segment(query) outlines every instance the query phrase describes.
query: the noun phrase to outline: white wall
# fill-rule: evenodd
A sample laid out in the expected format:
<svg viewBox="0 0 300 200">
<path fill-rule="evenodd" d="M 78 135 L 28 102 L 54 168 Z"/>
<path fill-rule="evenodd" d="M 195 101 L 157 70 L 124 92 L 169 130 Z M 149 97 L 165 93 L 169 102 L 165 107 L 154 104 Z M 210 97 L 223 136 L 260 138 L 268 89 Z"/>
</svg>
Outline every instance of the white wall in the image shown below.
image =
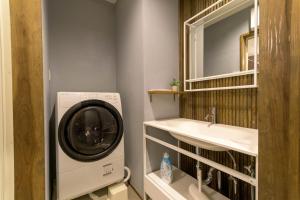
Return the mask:
<svg viewBox="0 0 300 200">
<path fill-rule="evenodd" d="M 91 0 L 48 0 L 49 4 L 49 45 L 50 49 L 49 53 L 51 73 L 51 80 L 50 84 L 51 90 L 51 106 L 55 103 L 56 92 L 61 91 L 79 91 L 116 92 L 116 63 L 115 17 L 114 5 L 105 1 Z"/>
</svg>

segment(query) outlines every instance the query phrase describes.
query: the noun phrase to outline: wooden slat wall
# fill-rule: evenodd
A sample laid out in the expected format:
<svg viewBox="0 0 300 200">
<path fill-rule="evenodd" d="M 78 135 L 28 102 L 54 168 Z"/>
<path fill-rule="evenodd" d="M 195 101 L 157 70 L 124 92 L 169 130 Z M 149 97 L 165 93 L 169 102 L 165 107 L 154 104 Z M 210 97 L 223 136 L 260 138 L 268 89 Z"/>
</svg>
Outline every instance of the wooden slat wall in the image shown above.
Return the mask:
<svg viewBox="0 0 300 200">
<path fill-rule="evenodd" d="M 243 89 L 241 90 L 213 91 L 207 92 L 200 92 L 188 93 L 182 96 L 180 102 L 180 113 L 181 117 L 200 120 L 204 120 L 205 116 L 209 113 L 209 108 L 213 106 L 217 107 L 217 122 L 219 123 L 252 128 L 257 128 L 257 89 Z M 187 19 L 215 2 L 217 0 L 180 0 L 180 27 L 183 27 L 183 22 Z M 233 187 L 232 182 L 228 180 L 228 175 L 222 174 L 222 193 L 232 199 L 250 200 L 251 198 L 249 185 L 240 181 L 238 185 L 238 192 L 235 196 L 232 191 Z M 242 77 L 226 78 L 218 80 L 207 81 L 202 83 L 195 83 L 194 87 L 217 87 L 231 85 L 238 85 L 252 82 L 251 76 L 244 76 Z M 201 155 L 231 167 L 233 164 L 226 153 L 211 152 L 203 150 L 201 150 Z M 195 161 L 182 155 L 181 162 L 181 168 L 194 176 L 196 176 Z M 238 163 L 237 169 L 242 172 L 246 172 L 243 166 L 251 164 L 251 158 L 242 154 L 236 152 L 232 152 Z M 183 28 L 181 28 L 180 31 L 181 38 L 180 47 L 180 62 L 181 66 L 180 68 L 181 80 L 183 80 Z M 194 152 L 195 148 L 189 145 L 182 143 L 182 147 Z M 210 186 L 217 190 L 217 183 L 215 179 Z M 208 168 L 207 166 L 203 166 L 205 175 Z"/>
<path fill-rule="evenodd" d="M 44 150 L 43 98 L 43 80 L 42 57 L 41 0 L 28 0 L 24 1 L 18 0 L 10 0 L 12 40 L 13 80 L 13 106 L 14 128 L 14 140 L 15 186 L 15 200 L 40 200 L 45 199 Z"/>
<path fill-rule="evenodd" d="M 259 109 L 259 150 L 260 154 L 259 159 L 259 199 L 286 200 L 300 200 L 300 33 L 300 0 L 284 0 L 276 1 L 260 0 L 261 21 L 260 38 L 260 58 L 261 64 L 259 86 L 258 107 Z"/>
</svg>

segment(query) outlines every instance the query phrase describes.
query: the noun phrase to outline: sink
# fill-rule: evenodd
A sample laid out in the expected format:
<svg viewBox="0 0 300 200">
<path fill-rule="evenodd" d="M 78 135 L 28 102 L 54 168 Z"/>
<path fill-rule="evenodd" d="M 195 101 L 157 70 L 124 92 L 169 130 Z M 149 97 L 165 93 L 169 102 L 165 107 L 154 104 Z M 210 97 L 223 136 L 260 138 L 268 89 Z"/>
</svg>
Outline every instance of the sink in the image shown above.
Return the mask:
<svg viewBox="0 0 300 200">
<path fill-rule="evenodd" d="M 200 148 L 212 151 L 228 151 L 228 149 L 218 146 L 214 145 L 210 143 L 205 142 L 193 139 L 188 137 L 182 136 L 178 134 L 171 132 L 170 133 L 171 135 L 177 139 L 184 142 L 195 146 Z"/>
<path fill-rule="evenodd" d="M 177 130 L 188 131 L 192 131 L 205 132 L 210 131 L 207 129 L 211 129 L 210 123 L 208 122 L 191 120 L 183 119 L 179 119 L 175 120 L 165 121 L 165 124 L 169 126 L 173 127 Z M 175 132 L 169 132 L 172 136 L 179 140 L 184 142 L 195 146 L 200 148 L 212 151 L 226 151 L 229 150 L 223 147 L 219 146 L 213 144 L 189 137 L 186 136 Z"/>
<path fill-rule="evenodd" d="M 258 129 L 253 129 L 233 126 L 221 124 L 212 124 L 211 126 L 209 122 L 200 121 L 182 118 L 177 118 L 173 119 L 157 120 L 154 121 L 144 122 L 145 125 L 154 127 L 168 132 L 175 138 L 186 143 L 190 144 L 203 149 L 214 151 L 224 151 L 233 150 L 250 155 L 254 156 L 258 156 Z"/>
</svg>

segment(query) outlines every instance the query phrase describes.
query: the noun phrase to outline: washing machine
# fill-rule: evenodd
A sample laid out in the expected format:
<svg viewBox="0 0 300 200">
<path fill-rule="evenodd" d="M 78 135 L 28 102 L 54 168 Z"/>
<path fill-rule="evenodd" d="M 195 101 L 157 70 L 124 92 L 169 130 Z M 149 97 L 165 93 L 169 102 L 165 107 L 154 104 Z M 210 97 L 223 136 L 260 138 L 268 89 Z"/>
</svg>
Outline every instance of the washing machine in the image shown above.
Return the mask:
<svg viewBox="0 0 300 200">
<path fill-rule="evenodd" d="M 83 195 L 120 181 L 124 178 L 124 141 L 122 113 L 120 95 L 116 93 L 97 93 L 75 92 L 57 92 L 56 119 L 56 177 L 57 199 L 60 200 L 72 199 Z"/>
</svg>

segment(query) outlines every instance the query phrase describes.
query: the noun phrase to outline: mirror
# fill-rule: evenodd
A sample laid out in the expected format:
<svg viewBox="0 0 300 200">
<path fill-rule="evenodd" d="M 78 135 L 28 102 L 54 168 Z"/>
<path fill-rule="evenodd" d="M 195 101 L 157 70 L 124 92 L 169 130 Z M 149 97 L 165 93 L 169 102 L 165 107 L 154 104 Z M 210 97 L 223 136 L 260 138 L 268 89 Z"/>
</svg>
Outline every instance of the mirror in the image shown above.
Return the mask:
<svg viewBox="0 0 300 200">
<path fill-rule="evenodd" d="M 185 24 L 188 28 L 185 32 L 187 34 L 186 39 L 186 49 L 187 53 L 185 59 L 185 65 L 187 66 L 186 75 L 187 82 L 192 82 L 212 79 L 217 78 L 228 77 L 246 74 L 253 74 L 259 64 L 259 60 L 255 64 L 254 60 L 258 58 L 258 38 L 255 51 L 255 28 L 257 27 L 255 19 L 255 1 L 245 0 L 233 0 L 221 7 L 217 5 L 217 9 L 209 8 L 206 12 L 200 13 L 189 20 L 187 20 Z"/>
</svg>

